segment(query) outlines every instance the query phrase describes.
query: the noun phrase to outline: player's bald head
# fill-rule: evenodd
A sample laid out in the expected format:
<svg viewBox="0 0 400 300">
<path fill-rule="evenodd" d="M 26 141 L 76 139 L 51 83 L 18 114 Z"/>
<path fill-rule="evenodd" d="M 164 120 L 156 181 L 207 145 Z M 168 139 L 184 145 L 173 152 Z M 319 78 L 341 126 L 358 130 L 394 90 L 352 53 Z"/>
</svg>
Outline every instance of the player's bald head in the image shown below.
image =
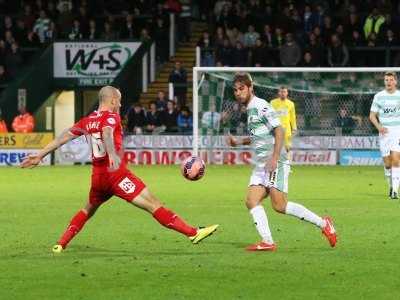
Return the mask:
<svg viewBox="0 0 400 300">
<path fill-rule="evenodd" d="M 98 97 L 99 99 L 99 103 L 104 103 L 114 98 L 121 98 L 121 94 L 119 90 L 117 88 L 110 86 L 105 86 L 100 89 Z"/>
</svg>

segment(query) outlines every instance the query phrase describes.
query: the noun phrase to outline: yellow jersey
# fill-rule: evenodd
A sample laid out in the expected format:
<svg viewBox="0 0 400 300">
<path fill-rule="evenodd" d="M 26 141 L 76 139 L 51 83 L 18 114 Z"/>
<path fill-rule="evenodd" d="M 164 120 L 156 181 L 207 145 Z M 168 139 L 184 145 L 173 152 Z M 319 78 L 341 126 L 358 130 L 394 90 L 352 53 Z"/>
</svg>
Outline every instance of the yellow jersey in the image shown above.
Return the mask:
<svg viewBox="0 0 400 300">
<path fill-rule="evenodd" d="M 291 100 L 287 99 L 281 100 L 280 98 L 276 98 L 270 101 L 272 106 L 275 110 L 280 118 L 281 124 L 282 126 L 285 130 L 285 136 L 291 136 L 293 131 L 298 129 L 297 128 L 295 106 L 293 102 Z"/>
</svg>

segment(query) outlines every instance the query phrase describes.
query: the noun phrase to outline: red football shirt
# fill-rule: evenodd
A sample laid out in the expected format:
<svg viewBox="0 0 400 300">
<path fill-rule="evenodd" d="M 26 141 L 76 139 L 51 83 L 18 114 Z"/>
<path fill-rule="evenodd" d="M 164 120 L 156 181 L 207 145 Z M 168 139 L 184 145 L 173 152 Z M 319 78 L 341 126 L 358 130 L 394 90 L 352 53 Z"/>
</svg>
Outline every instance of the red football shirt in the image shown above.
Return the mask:
<svg viewBox="0 0 400 300">
<path fill-rule="evenodd" d="M 89 115 L 81 119 L 71 128 L 70 132 L 77 136 L 85 135 L 92 149 L 92 158 L 93 172 L 96 173 L 107 172 L 109 165 L 109 159 L 106 151 L 102 134 L 103 128 L 108 127 L 113 128 L 114 146 L 116 151 L 122 159 L 120 169 L 125 167 L 126 163 L 123 158 L 123 151 L 122 144 L 123 142 L 121 120 L 119 114 L 108 111 L 94 111 Z"/>
</svg>

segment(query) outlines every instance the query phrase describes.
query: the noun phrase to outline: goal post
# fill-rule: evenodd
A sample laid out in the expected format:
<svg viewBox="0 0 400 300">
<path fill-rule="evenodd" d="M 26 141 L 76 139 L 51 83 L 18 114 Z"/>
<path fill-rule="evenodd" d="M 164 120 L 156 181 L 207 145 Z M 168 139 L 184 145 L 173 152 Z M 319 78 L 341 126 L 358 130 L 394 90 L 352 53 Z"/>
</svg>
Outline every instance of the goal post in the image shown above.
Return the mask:
<svg viewBox="0 0 400 300">
<path fill-rule="evenodd" d="M 278 90 L 283 86 L 289 90 L 289 98 L 295 102 L 299 134 L 303 136 L 314 135 L 342 135 L 367 136 L 376 134 L 368 119 L 369 111 L 374 94 L 384 89 L 383 77 L 384 73 L 390 71 L 398 73 L 400 68 L 262 68 L 240 67 L 193 67 L 193 154 L 198 155 L 200 151 L 212 151 L 214 147 L 220 147 L 224 137 L 228 134 L 239 135 L 246 135 L 246 126 L 243 117 L 245 110 L 235 100 L 233 94 L 233 78 L 236 72 L 249 72 L 253 79 L 256 96 L 269 101 L 277 97 Z M 336 119 L 341 114 L 347 114 L 355 121 L 351 128 L 346 128 L 337 123 Z"/>
</svg>

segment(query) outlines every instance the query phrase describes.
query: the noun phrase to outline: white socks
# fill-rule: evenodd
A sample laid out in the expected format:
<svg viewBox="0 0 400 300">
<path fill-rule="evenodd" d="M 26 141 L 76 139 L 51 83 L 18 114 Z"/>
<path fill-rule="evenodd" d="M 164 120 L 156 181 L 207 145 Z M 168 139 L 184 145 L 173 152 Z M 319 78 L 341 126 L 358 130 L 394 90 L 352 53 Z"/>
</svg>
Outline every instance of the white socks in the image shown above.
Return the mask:
<svg viewBox="0 0 400 300">
<path fill-rule="evenodd" d="M 303 206 L 299 204 L 292 202 L 287 202 L 286 210 L 286 214 L 294 216 L 302 220 L 305 220 L 316 225 L 317 226 L 321 228 L 325 227 L 326 223 L 323 219 L 309 210 Z"/>
<path fill-rule="evenodd" d="M 384 174 L 389 186 L 390 189 L 392 186 L 392 177 L 391 179 L 392 172 L 391 168 L 388 168 L 384 167 Z"/>
<path fill-rule="evenodd" d="M 392 181 L 392 185 L 393 191 L 397 193 L 399 188 L 400 180 L 400 167 L 392 167 L 391 172 Z"/>
<path fill-rule="evenodd" d="M 269 243 L 273 243 L 273 241 L 268 222 L 268 219 L 264 209 L 262 205 L 257 205 L 249 211 L 252 216 L 257 230 L 263 241 Z"/>
</svg>

